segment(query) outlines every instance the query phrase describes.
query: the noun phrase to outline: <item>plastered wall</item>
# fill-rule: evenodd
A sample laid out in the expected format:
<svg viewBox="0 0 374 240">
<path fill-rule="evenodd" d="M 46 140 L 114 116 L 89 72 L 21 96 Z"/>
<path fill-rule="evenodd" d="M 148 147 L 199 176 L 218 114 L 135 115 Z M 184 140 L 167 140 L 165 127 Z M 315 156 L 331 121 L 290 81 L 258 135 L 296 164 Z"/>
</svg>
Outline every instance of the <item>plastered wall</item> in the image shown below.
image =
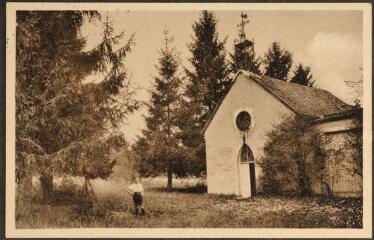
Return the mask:
<svg viewBox="0 0 374 240">
<path fill-rule="evenodd" d="M 239 194 L 237 160 L 239 150 L 243 142 L 240 132 L 236 127 L 235 122 L 236 115 L 243 110 L 248 111 L 251 115 L 253 128 L 250 130 L 246 141 L 253 153 L 256 162 L 262 154 L 262 149 L 267 138 L 266 133 L 273 129 L 273 124 L 280 123 L 282 114 L 293 114 L 293 112 L 270 93 L 254 81 L 240 74 L 231 89 L 226 96 L 207 129 L 205 133 L 207 161 L 207 171 L 208 193 L 225 194 Z M 256 164 L 256 179 L 261 173 L 260 168 Z"/>
</svg>

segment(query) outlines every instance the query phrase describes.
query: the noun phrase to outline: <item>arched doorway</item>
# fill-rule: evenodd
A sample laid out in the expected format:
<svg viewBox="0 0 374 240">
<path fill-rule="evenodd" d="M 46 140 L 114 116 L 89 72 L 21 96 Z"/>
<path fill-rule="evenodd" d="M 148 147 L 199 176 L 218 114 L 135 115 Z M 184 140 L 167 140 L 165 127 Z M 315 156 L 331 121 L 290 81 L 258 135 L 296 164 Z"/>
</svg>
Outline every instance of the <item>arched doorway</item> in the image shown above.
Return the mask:
<svg viewBox="0 0 374 240">
<path fill-rule="evenodd" d="M 250 182 L 251 196 L 255 195 L 256 193 L 256 182 L 255 171 L 254 158 L 253 153 L 250 148 L 246 143 L 243 143 L 242 148 L 241 146 L 239 154 L 240 158 L 240 162 L 243 163 L 249 163 L 249 172 Z"/>
</svg>

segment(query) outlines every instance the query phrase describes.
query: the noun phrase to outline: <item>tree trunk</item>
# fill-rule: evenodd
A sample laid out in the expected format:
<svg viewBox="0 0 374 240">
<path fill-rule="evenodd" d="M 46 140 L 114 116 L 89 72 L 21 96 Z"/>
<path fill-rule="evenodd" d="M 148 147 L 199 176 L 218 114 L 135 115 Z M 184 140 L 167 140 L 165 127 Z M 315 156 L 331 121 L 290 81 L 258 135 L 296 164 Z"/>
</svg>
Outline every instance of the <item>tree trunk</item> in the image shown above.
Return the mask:
<svg viewBox="0 0 374 240">
<path fill-rule="evenodd" d="M 27 171 L 25 175 L 22 179 L 18 186 L 18 196 L 22 199 L 30 199 L 32 196 L 32 175 L 29 173 Z"/>
<path fill-rule="evenodd" d="M 300 147 L 301 151 L 299 154 L 296 154 L 296 159 L 297 159 L 296 163 L 298 168 L 298 183 L 301 195 L 309 195 L 310 193 L 309 179 L 308 179 L 306 167 L 307 155 L 303 149 L 305 149 L 305 145 L 304 147 L 301 143 Z"/>
<path fill-rule="evenodd" d="M 307 195 L 311 192 L 308 191 L 310 190 L 309 187 L 308 180 L 306 174 L 305 163 L 302 159 L 302 161 L 298 163 L 299 177 L 299 187 L 302 195 Z"/>
<path fill-rule="evenodd" d="M 85 186 L 84 184 L 86 195 L 87 193 L 87 197 L 91 203 L 92 204 L 97 204 L 98 202 L 97 198 L 91 183 L 90 184 L 90 180 L 87 178 L 85 178 Z"/>
<path fill-rule="evenodd" d="M 45 173 L 40 176 L 40 180 L 43 197 L 43 198 L 45 201 L 49 201 L 52 199 L 53 187 L 53 175 L 51 174 Z"/>
<path fill-rule="evenodd" d="M 167 182 L 167 189 L 170 193 L 172 190 L 172 164 L 171 160 L 169 160 L 167 174 L 168 181 Z"/>
<path fill-rule="evenodd" d="M 172 175 L 173 171 L 172 160 L 169 155 L 168 158 L 168 165 L 167 174 L 168 180 L 167 185 L 167 189 L 170 193 L 172 190 Z M 170 109 L 168 105 L 167 108 L 167 117 L 169 120 L 167 126 L 167 142 L 169 142 L 170 141 L 171 131 L 170 112 Z M 171 146 L 170 143 L 169 146 Z M 170 155 L 170 152 L 169 153 Z"/>
</svg>

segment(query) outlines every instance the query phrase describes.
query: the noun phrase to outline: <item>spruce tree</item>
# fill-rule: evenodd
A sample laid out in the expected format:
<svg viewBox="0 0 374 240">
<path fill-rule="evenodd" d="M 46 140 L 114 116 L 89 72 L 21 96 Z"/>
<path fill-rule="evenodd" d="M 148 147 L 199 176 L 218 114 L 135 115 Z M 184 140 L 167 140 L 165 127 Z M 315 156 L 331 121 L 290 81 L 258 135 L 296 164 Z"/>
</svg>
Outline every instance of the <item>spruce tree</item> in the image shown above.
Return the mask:
<svg viewBox="0 0 374 240">
<path fill-rule="evenodd" d="M 192 42 L 188 44 L 189 49 L 192 55 L 190 61 L 192 69 L 186 69 L 187 81 L 185 95 L 185 100 L 182 106 L 183 110 L 180 116 L 180 126 L 183 133 L 181 136 L 184 146 L 188 149 L 189 157 L 189 172 L 193 174 L 198 174 L 205 170 L 205 143 L 201 132 L 205 124 L 229 88 L 231 83 L 228 77 L 229 69 L 225 57 L 224 45 L 226 40 L 220 41 L 218 37 L 216 26 L 218 21 L 213 13 L 205 10 L 200 13 L 200 19 L 193 23 L 192 27 L 194 31 Z"/>
<path fill-rule="evenodd" d="M 279 43 L 275 42 L 274 41 L 268 50 L 265 54 L 263 62 L 265 68 L 264 75 L 270 77 L 285 81 L 287 81 L 288 75 L 293 63 L 292 54 L 288 51 L 284 49 L 281 49 Z"/>
<path fill-rule="evenodd" d="M 313 87 L 314 87 L 314 82 L 313 77 L 311 73 L 311 70 L 309 66 L 304 66 L 301 64 L 299 64 L 295 70 L 294 69 L 293 75 L 290 81 L 290 82 L 299 84 L 304 86 Z"/>
<path fill-rule="evenodd" d="M 211 113 L 215 108 L 221 99 L 225 94 L 230 84 L 230 80 L 228 80 L 228 65 L 225 59 L 225 52 L 224 47 L 226 40 L 221 41 L 218 39 L 218 35 L 216 27 L 217 23 L 217 20 L 213 12 L 210 12 L 205 10 L 201 12 L 199 20 L 193 24 L 194 36 L 191 43 L 188 44 L 189 49 L 192 54 L 192 58 L 189 59 L 193 69 L 192 71 L 186 69 L 186 73 L 188 80 L 186 95 L 191 99 L 193 99 L 199 94 L 203 95 L 200 104 L 203 105 L 207 112 L 202 114 Z"/>
<path fill-rule="evenodd" d="M 246 70 L 257 74 L 261 74 L 260 68 L 261 64 L 261 60 L 260 57 L 256 57 L 256 54 L 254 48 L 254 42 L 249 40 L 248 39 L 245 33 L 245 25 L 249 23 L 249 20 L 247 20 L 247 15 L 242 13 L 241 16 L 242 20 L 240 24 L 238 24 L 238 39 L 234 39 L 234 53 L 230 55 L 232 59 L 230 65 L 231 71 L 235 73 L 240 70 Z"/>
<path fill-rule="evenodd" d="M 180 131 L 177 125 L 178 116 L 180 109 L 181 95 L 180 88 L 182 83 L 181 79 L 178 75 L 178 70 L 180 62 L 180 57 L 173 44 L 173 38 L 168 36 L 168 30 L 165 31 L 157 67 L 158 74 L 154 79 L 153 89 L 151 91 L 151 99 L 148 104 L 148 110 L 149 116 L 145 117 L 147 127 L 143 132 L 145 137 L 139 139 L 135 150 L 140 161 L 141 172 L 145 173 L 150 172 L 154 174 L 165 173 L 165 169 L 168 178 L 167 187 L 169 191 L 172 189 L 172 177 L 173 173 L 179 175 L 183 174 L 183 172 L 178 172 L 181 163 L 179 155 L 179 142 L 178 135 Z"/>
<path fill-rule="evenodd" d="M 124 139 L 122 135 L 113 130 L 128 113 L 136 109 L 138 104 L 133 98 L 133 93 L 129 88 L 124 60 L 134 44 L 132 35 L 128 40 L 124 40 L 124 33 L 113 35 L 113 26 L 107 17 L 104 21 L 103 38 L 99 45 L 88 51 L 83 51 L 86 44 L 85 38 L 81 36 L 80 29 L 86 17 L 90 20 L 101 18 L 98 12 L 73 11 L 23 11 L 17 12 L 16 95 L 17 116 L 16 123 L 16 144 L 17 180 L 20 184 L 26 176 L 30 177 L 33 173 L 39 174 L 45 199 L 49 199 L 53 189 L 53 175 L 68 175 L 85 177 L 86 187 L 90 187 L 89 179 L 99 178 L 107 178 L 112 171 L 112 167 L 115 163 L 112 153 L 124 145 Z M 87 76 L 96 73 L 104 73 L 104 79 L 98 83 L 83 83 Z"/>
</svg>

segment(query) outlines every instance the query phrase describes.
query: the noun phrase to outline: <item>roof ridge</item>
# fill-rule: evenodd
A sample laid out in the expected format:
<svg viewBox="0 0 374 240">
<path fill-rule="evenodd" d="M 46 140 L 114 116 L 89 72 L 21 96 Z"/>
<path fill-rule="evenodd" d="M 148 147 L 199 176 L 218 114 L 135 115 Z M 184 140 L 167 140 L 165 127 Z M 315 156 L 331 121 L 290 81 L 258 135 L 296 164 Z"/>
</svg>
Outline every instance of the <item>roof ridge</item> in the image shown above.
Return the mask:
<svg viewBox="0 0 374 240">
<path fill-rule="evenodd" d="M 267 78 L 267 79 L 275 81 L 282 82 L 281 84 L 287 84 L 302 88 L 307 89 L 309 89 L 315 91 L 324 91 L 328 92 L 327 90 L 318 88 L 315 88 L 303 85 L 289 81 L 285 80 L 282 80 L 266 76 L 263 76 L 263 78 Z"/>
<path fill-rule="evenodd" d="M 297 113 L 298 111 L 289 104 L 289 103 L 279 96 L 278 95 L 275 91 L 267 86 L 261 81 L 263 79 L 261 78 L 258 79 L 254 78 L 254 81 L 266 90 L 268 91 L 276 98 L 284 104 L 294 112 Z"/>
<path fill-rule="evenodd" d="M 294 86 L 310 89 L 320 90 L 316 88 L 313 88 L 306 86 L 295 83 L 288 81 L 278 79 L 271 77 L 270 77 L 263 75 L 255 74 L 255 73 L 244 70 L 239 70 L 241 71 L 248 77 L 253 76 L 251 77 L 256 77 L 262 80 L 263 79 L 272 80 L 270 81 L 275 81 L 282 84 L 289 84 Z M 321 90 L 323 90 L 322 88 Z M 326 91 L 325 89 L 324 91 Z"/>
<path fill-rule="evenodd" d="M 255 73 L 244 70 L 239 70 L 245 73 L 247 77 L 252 76 L 256 77 L 262 80 L 263 79 L 274 81 L 281 84 L 287 84 L 292 85 L 296 87 L 307 89 L 313 91 L 317 91 L 326 93 L 336 98 L 345 104 L 349 106 L 353 106 L 347 103 L 346 103 L 342 100 L 333 94 L 329 91 L 325 89 L 319 88 L 315 88 L 303 85 L 302 85 L 288 81 L 278 79 L 271 77 L 270 77 L 263 75 L 255 74 Z"/>
<path fill-rule="evenodd" d="M 263 88 L 267 92 L 272 95 L 292 111 L 297 114 L 319 118 L 326 115 L 335 114 L 352 109 L 354 107 L 348 104 L 327 90 L 319 88 L 315 88 L 302 85 L 265 76 L 256 74 L 255 73 L 243 70 L 239 70 L 235 75 L 233 82 L 235 84 L 239 75 L 243 74 L 244 77 L 253 81 Z M 204 133 L 222 103 L 225 99 L 231 89 L 223 96 L 223 97 L 209 118 L 202 130 Z"/>
<path fill-rule="evenodd" d="M 295 106 L 291 98 L 287 97 L 285 99 L 284 90 L 287 89 L 294 89 L 292 93 L 289 93 L 286 95 L 291 96 L 298 93 L 295 92 L 301 92 L 305 91 L 305 95 L 307 92 L 309 96 L 322 97 L 324 96 L 330 98 L 330 100 L 334 102 L 334 105 L 337 111 L 337 112 L 346 110 L 352 107 L 352 106 L 346 103 L 342 100 L 327 90 L 326 89 L 316 88 L 306 86 L 295 83 L 274 78 L 262 75 L 260 75 L 247 71 L 243 71 L 244 75 L 249 78 L 251 78 L 271 93 L 285 104 L 291 109 L 300 114 L 304 111 Z"/>
<path fill-rule="evenodd" d="M 294 83 L 290 81 L 277 79 L 277 78 L 270 77 L 263 75 L 256 74 L 252 72 L 244 70 L 239 70 L 244 73 L 247 77 L 251 76 L 256 77 L 260 79 L 265 79 L 263 78 L 270 80 L 275 81 L 282 84 L 287 84 L 302 88 L 307 89 L 309 89 L 313 91 L 321 91 L 326 92 L 336 97 L 336 96 L 327 90 L 326 89 L 309 87 L 310 86 L 301 85 L 297 83 Z"/>
</svg>

